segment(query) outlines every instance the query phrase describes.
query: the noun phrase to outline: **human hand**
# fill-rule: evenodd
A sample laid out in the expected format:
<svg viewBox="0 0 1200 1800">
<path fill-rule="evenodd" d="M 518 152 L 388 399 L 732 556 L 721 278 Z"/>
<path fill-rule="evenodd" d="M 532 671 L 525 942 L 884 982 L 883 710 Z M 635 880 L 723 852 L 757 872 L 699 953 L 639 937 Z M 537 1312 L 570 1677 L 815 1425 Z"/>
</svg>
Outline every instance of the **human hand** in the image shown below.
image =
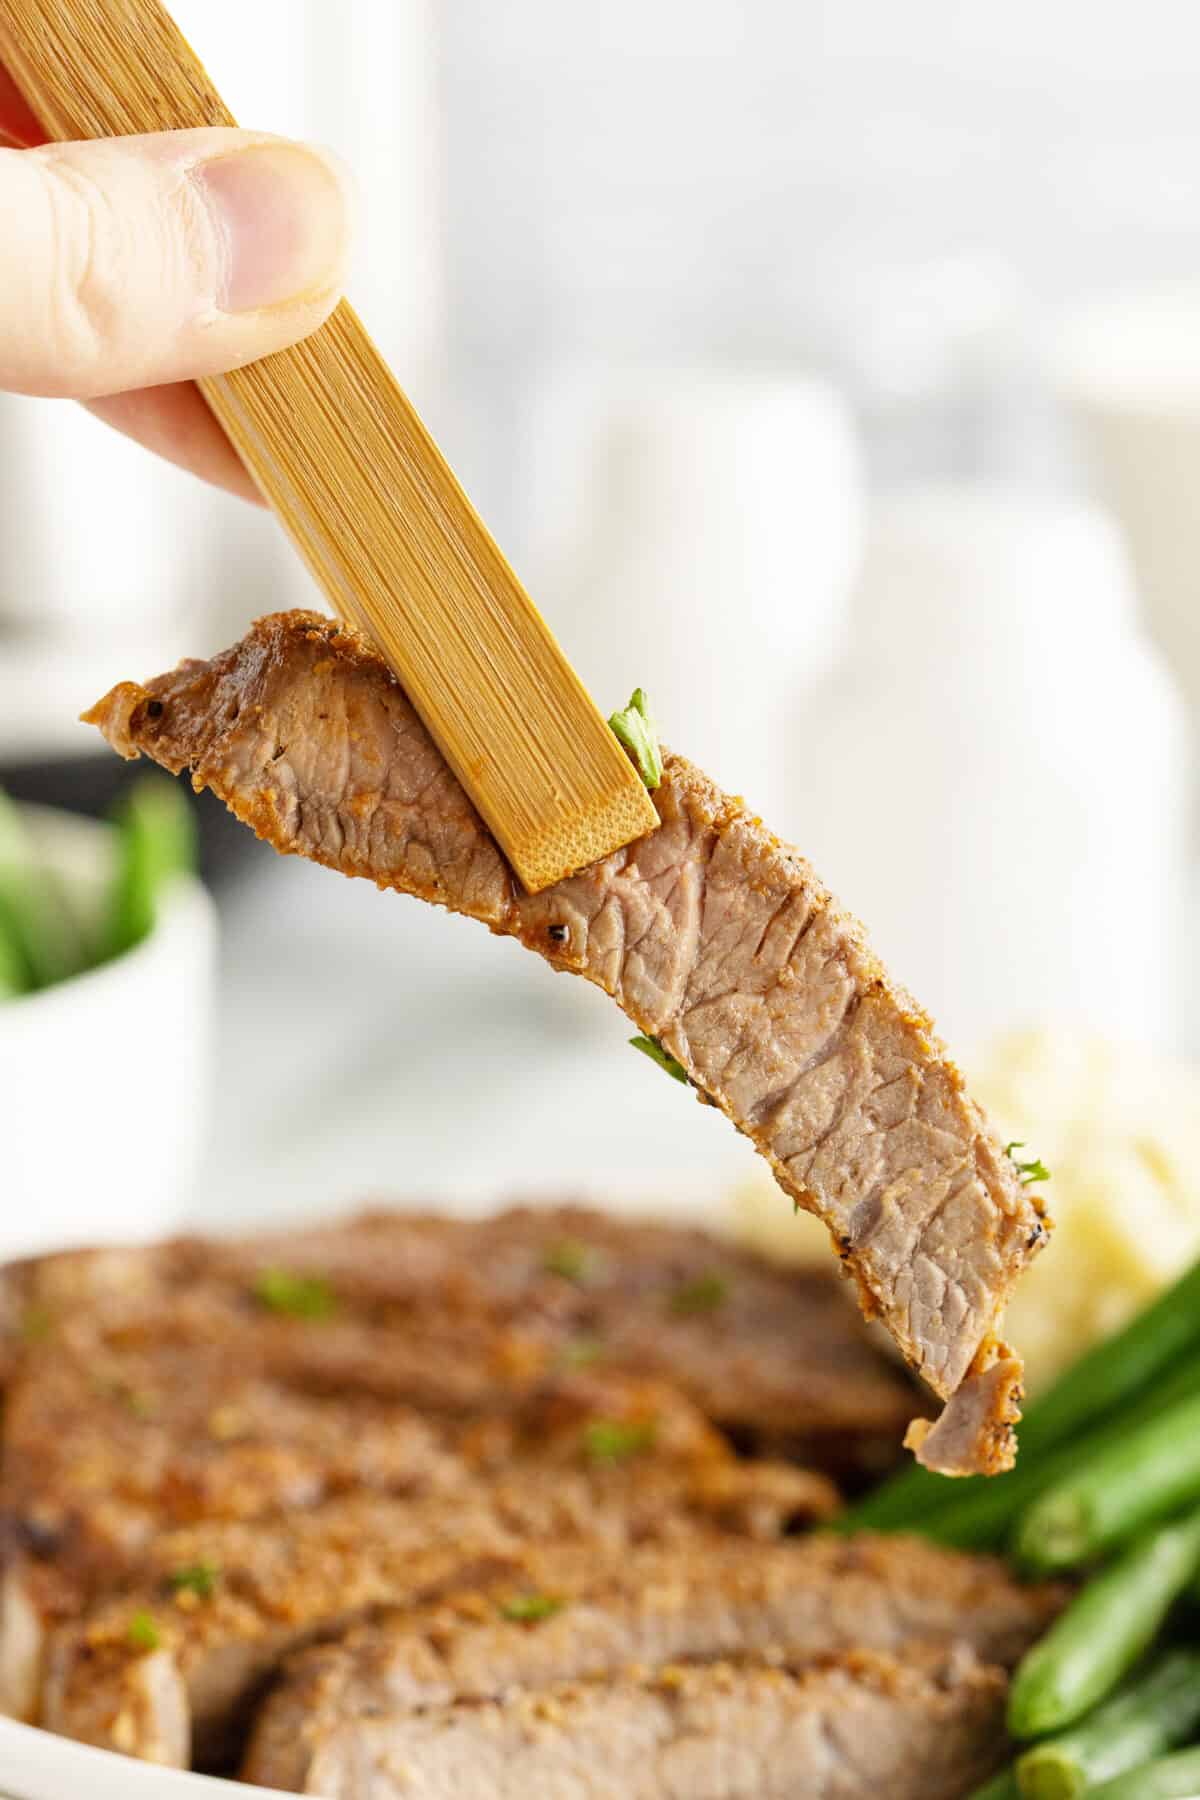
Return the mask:
<svg viewBox="0 0 1200 1800">
<path fill-rule="evenodd" d="M 341 295 L 351 234 L 348 181 L 335 159 L 323 151 L 259 133 L 216 128 L 50 146 L 6 71 L 0 69 L 0 390 L 81 399 L 101 418 L 168 459 L 248 498 L 258 498 L 248 475 L 192 382 L 254 361 L 308 335 L 323 322 Z"/>
</svg>

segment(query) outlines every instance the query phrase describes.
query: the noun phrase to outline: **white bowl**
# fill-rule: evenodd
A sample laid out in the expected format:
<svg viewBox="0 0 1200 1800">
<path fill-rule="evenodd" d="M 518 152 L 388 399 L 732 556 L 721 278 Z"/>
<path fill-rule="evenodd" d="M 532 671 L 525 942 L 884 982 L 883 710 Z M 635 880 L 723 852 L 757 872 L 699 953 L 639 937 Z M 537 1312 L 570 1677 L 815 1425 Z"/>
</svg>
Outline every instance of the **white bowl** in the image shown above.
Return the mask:
<svg viewBox="0 0 1200 1800">
<path fill-rule="evenodd" d="M 183 1224 L 190 1204 L 208 1105 L 216 929 L 214 907 L 198 880 L 183 877 L 164 896 L 159 922 L 144 942 L 115 960 L 48 989 L 0 1004 L 0 1260 L 77 1244 L 151 1239 Z M 25 814 L 42 852 L 82 910 L 97 905 L 112 866 L 114 835 L 110 827 L 47 809 L 27 808 Z"/>
</svg>

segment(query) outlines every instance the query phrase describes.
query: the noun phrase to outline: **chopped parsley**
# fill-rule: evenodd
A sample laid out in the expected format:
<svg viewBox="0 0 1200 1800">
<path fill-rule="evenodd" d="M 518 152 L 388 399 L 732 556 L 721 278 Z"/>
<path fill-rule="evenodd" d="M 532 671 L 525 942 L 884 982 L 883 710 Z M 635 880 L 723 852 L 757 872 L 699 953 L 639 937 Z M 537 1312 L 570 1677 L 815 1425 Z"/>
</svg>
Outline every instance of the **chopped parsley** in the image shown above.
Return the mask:
<svg viewBox="0 0 1200 1800">
<path fill-rule="evenodd" d="M 147 1611 L 137 1611 L 130 1619 L 127 1632 L 128 1641 L 132 1647 L 140 1651 L 149 1652 L 159 1649 L 161 1643 L 161 1634 L 153 1617 Z"/>
<path fill-rule="evenodd" d="M 558 1360 L 563 1367 L 576 1369 L 588 1367 L 600 1359 L 605 1354 L 605 1347 L 600 1339 L 592 1337 L 579 1337 L 566 1343 L 562 1348 Z"/>
<path fill-rule="evenodd" d="M 608 721 L 611 730 L 625 749 L 632 755 L 640 775 L 648 790 L 653 791 L 660 785 L 663 777 L 663 761 L 655 725 L 650 715 L 645 692 L 640 687 L 634 690 L 627 708 L 614 713 Z"/>
<path fill-rule="evenodd" d="M 31 1345 L 43 1342 L 50 1336 L 53 1328 L 53 1319 L 48 1307 L 32 1303 L 24 1311 L 20 1325 L 20 1336 L 24 1343 Z"/>
<path fill-rule="evenodd" d="M 169 1577 L 171 1587 L 177 1593 L 188 1592 L 201 1599 L 208 1599 L 214 1594 L 220 1571 L 212 1562 L 201 1561 L 196 1564 L 182 1567 L 172 1572 Z"/>
<path fill-rule="evenodd" d="M 702 1275 L 680 1286 L 670 1297 L 670 1311 L 682 1315 L 690 1315 L 714 1311 L 725 1302 L 729 1294 L 729 1283 L 725 1277 L 714 1271 Z"/>
<path fill-rule="evenodd" d="M 682 1064 L 669 1053 L 655 1037 L 643 1034 L 638 1034 L 629 1040 L 630 1044 L 656 1063 L 674 1079 L 682 1084 L 690 1085 L 690 1079 Z"/>
<path fill-rule="evenodd" d="M 254 1284 L 254 1297 L 269 1310 L 299 1318 L 317 1320 L 329 1318 L 335 1309 L 334 1291 L 327 1282 L 317 1277 L 298 1276 L 282 1268 L 271 1268 L 261 1271 Z"/>
<path fill-rule="evenodd" d="M 533 1623 L 550 1617 L 562 1610 L 566 1603 L 565 1599 L 556 1595 L 536 1593 L 513 1596 L 499 1603 L 499 1611 L 504 1618 L 512 1622 Z"/>
<path fill-rule="evenodd" d="M 583 1446 L 588 1459 L 597 1464 L 617 1464 L 643 1452 L 653 1446 L 657 1433 L 656 1420 L 628 1421 L 597 1419 L 588 1423 L 583 1434 Z"/>
<path fill-rule="evenodd" d="M 1051 1172 L 1040 1159 L 1021 1161 L 1014 1154 L 1015 1150 L 1026 1147 L 1024 1140 L 1014 1140 L 1005 1146 L 1005 1153 L 1013 1163 L 1022 1185 L 1051 1179 Z"/>
<path fill-rule="evenodd" d="M 546 1272 L 573 1282 L 580 1282 L 584 1280 L 594 1258 L 590 1246 L 574 1240 L 563 1240 L 547 1246 L 543 1252 L 542 1265 Z"/>
</svg>

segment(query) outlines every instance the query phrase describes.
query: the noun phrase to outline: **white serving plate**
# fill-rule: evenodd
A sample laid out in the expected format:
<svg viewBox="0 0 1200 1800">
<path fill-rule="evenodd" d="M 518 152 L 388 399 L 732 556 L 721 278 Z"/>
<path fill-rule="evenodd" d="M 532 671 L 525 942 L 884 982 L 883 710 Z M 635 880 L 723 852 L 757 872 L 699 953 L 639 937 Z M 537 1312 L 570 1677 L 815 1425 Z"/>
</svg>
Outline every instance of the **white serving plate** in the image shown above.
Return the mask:
<svg viewBox="0 0 1200 1800">
<path fill-rule="evenodd" d="M 224 1780 L 168 1770 L 55 1737 L 37 1729 L 0 1718 L 0 1800 L 189 1800 L 219 1800 L 219 1796 L 240 1796 L 242 1800 L 279 1800 L 279 1794 Z"/>
</svg>

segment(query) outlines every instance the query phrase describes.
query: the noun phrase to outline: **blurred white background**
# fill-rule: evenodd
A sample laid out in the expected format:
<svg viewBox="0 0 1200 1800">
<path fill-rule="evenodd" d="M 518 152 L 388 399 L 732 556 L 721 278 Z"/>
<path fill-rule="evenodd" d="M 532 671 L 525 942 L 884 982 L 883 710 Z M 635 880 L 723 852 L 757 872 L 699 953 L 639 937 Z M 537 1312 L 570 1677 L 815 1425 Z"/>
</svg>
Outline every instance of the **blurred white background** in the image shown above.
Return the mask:
<svg viewBox="0 0 1200 1800">
<path fill-rule="evenodd" d="M 1040 1020 L 1101 1033 L 1131 1052 L 1199 1050 L 1193 778 L 1200 677 L 1200 507 L 1200 254 L 1200 14 L 1187 2 L 897 6 L 885 0 L 612 0 L 602 9 L 535 0 L 176 0 L 179 18 L 243 122 L 329 140 L 358 168 L 366 201 L 355 301 L 607 712 L 645 684 L 668 736 L 797 839 L 969 1058 L 1005 1030 Z M 745 1174 L 746 1147 L 630 1050 L 611 1008 L 470 926 L 226 837 L 213 867 L 223 926 L 216 1107 L 201 1187 L 214 1220 L 270 1205 L 293 1213 L 387 1192 L 476 1202 L 557 1185 L 628 1202 L 709 1199 Z M 63 405 L 0 399 L 0 770 L 18 790 L 80 802 L 101 792 L 109 766 L 73 717 L 112 680 L 218 647 L 256 613 L 311 598 L 270 522 L 145 460 Z M 1147 295 L 1100 334 L 1087 308 Z M 1176 330 L 1158 328 L 1166 288 Z"/>
</svg>

